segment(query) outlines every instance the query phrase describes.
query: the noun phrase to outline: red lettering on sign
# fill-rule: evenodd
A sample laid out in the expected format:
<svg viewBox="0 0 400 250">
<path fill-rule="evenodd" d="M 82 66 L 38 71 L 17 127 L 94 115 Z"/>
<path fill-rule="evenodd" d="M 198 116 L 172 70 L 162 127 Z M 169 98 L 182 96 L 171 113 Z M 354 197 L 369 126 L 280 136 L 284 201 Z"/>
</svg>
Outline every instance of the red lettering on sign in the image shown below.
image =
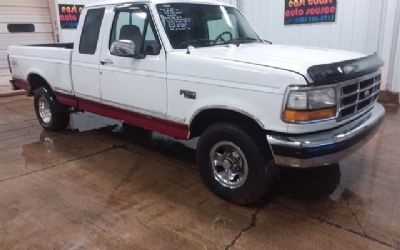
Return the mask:
<svg viewBox="0 0 400 250">
<path fill-rule="evenodd" d="M 305 0 L 290 0 L 288 4 L 290 8 L 296 7 L 294 8 L 297 8 L 303 6 L 305 6 Z"/>
</svg>

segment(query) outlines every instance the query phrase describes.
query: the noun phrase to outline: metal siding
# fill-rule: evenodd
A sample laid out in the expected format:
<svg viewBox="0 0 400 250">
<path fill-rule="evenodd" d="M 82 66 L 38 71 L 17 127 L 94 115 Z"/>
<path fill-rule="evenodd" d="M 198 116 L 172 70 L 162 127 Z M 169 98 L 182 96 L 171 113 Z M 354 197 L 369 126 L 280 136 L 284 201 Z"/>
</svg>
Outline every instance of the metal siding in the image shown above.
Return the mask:
<svg viewBox="0 0 400 250">
<path fill-rule="evenodd" d="M 6 69 L 0 69 L 0 86 L 2 82 L 4 84 L 8 84 L 8 82 L 10 79 L 10 73 L 8 68 Z"/>
<path fill-rule="evenodd" d="M 0 3 L 0 70 L 3 74 L 8 67 L 6 59 L 6 53 L 8 45 L 23 44 L 48 43 L 54 42 L 48 3 L 48 0 L 1 0 Z M 11 23 L 31 23 L 35 25 L 35 33 L 12 33 L 8 32 L 7 25 Z"/>
<path fill-rule="evenodd" d="M 48 1 L 46 0 L 1 0 L 0 3 L 0 7 L 7 7 L 11 6 L 18 7 L 35 7 L 44 8 L 48 8 Z"/>
<path fill-rule="evenodd" d="M 275 43 L 314 46 L 356 51 L 370 54 L 378 51 L 380 23 L 380 16 L 382 5 L 382 0 L 354 0 L 338 1 L 337 19 L 335 23 L 311 24 L 284 26 L 284 1 L 266 0 L 257 0 L 249 1 L 243 0 L 239 2 L 239 7 L 247 18 L 263 38 L 271 41 Z"/>
<path fill-rule="evenodd" d="M 25 45 L 42 43 L 46 43 L 53 42 L 53 40 L 52 33 L 15 33 L 11 35 L 9 34 L 0 34 L 0 50 L 6 50 L 9 45 Z"/>
<path fill-rule="evenodd" d="M 237 0 L 218 0 L 219 2 L 223 2 L 229 4 L 233 4 L 231 5 L 237 6 Z"/>
<path fill-rule="evenodd" d="M 7 52 L 8 51 L 4 49 L 0 49 L 0 72 L 4 73 L 4 70 L 7 69 L 8 65 L 6 58 Z M 3 71 L 1 70 L 4 69 Z"/>
<path fill-rule="evenodd" d="M 379 43 L 379 53 L 381 57 L 385 60 L 385 65 L 382 70 L 382 83 L 381 89 L 391 90 L 390 83 L 393 77 L 393 75 L 389 73 L 390 71 L 391 65 L 393 65 L 391 57 L 395 42 L 394 39 L 393 34 L 396 26 L 395 22 L 396 16 L 396 10 L 397 0 L 383 0 L 383 8 L 381 14 L 381 21 L 379 37 L 380 42 Z"/>
<path fill-rule="evenodd" d="M 396 92 L 400 92 L 400 35 L 397 39 L 397 50 L 395 63 L 394 68 L 394 73 L 392 85 L 393 85 L 392 90 Z M 400 25 L 398 28 L 400 34 Z"/>
<path fill-rule="evenodd" d="M 35 27 L 35 32 L 38 33 L 49 33 L 49 30 L 51 30 L 51 24 L 49 23 L 34 23 Z M 0 34 L 5 34 L 9 35 L 9 32 L 7 28 L 7 23 L 0 23 Z"/>
<path fill-rule="evenodd" d="M 42 23 L 50 23 L 50 16 L 43 16 L 25 15 L 4 15 L 0 16 L 0 23 L 6 24 L 11 23 L 35 23 L 33 24 Z"/>
</svg>

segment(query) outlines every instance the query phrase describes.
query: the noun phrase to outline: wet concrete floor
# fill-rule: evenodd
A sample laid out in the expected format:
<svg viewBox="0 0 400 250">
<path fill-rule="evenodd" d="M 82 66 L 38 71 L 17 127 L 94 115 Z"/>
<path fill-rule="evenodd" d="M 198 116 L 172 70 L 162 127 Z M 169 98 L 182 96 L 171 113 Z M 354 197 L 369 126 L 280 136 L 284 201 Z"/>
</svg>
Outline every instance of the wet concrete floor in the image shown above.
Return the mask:
<svg viewBox="0 0 400 250">
<path fill-rule="evenodd" d="M 377 136 L 356 154 L 334 166 L 309 170 L 281 169 L 281 177 L 276 188 L 269 199 L 258 207 L 248 208 L 239 207 L 220 200 L 210 193 L 203 184 L 194 163 L 196 141 L 184 143 L 161 135 L 120 128 L 118 123 L 107 119 L 102 121 L 103 125 L 90 115 L 74 117 L 73 128 L 61 133 L 44 132 L 38 125 L 33 110 L 32 99 L 20 96 L 0 99 L 0 249 L 400 249 L 400 111 L 395 107 L 386 107 L 388 114 Z"/>
</svg>

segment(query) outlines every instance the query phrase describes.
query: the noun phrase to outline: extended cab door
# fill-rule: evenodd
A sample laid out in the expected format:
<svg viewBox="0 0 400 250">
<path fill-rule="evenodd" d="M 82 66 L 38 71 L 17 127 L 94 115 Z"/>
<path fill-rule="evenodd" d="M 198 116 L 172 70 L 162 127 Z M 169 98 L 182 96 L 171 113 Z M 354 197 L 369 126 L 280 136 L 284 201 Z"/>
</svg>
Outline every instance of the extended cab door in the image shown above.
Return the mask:
<svg viewBox="0 0 400 250">
<path fill-rule="evenodd" d="M 86 99 L 90 99 L 96 101 L 100 101 L 99 71 L 101 48 L 101 38 L 104 32 L 102 26 L 105 13 L 105 7 L 100 8 L 92 8 L 83 13 L 84 18 L 82 24 L 79 25 L 78 34 L 82 34 L 75 39 L 74 48 L 71 67 L 75 95 Z"/>
<path fill-rule="evenodd" d="M 100 71 L 100 84 L 102 100 L 103 103 L 143 114 L 161 118 L 165 117 L 166 111 L 166 70 L 165 53 L 162 47 L 155 28 L 148 6 L 145 4 L 132 4 L 127 6 L 113 8 L 113 21 L 109 20 L 108 31 L 104 36 L 102 48 Z M 131 41 L 135 43 L 135 57 L 128 57 L 113 55 L 109 52 L 113 43 L 119 40 Z"/>
</svg>

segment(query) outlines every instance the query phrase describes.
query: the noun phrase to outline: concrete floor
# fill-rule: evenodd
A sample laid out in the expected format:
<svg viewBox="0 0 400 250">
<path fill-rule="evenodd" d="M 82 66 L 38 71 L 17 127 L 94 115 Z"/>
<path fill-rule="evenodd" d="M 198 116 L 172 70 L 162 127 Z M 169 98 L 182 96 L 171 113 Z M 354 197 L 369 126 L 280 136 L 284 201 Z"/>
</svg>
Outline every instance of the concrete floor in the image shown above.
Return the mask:
<svg viewBox="0 0 400 250">
<path fill-rule="evenodd" d="M 238 207 L 220 200 L 210 193 L 203 184 L 194 165 L 194 141 L 185 144 L 160 135 L 137 135 L 133 132 L 124 132 L 115 127 L 80 132 L 71 130 L 56 134 L 45 132 L 39 127 L 35 118 L 30 98 L 19 96 L 0 99 L 0 249 L 268 249 L 400 249 L 400 113 L 396 107 L 387 107 L 388 115 L 378 135 L 358 153 L 334 166 L 304 171 L 282 168 L 280 181 L 269 201 L 259 207 L 249 208 Z"/>
</svg>

